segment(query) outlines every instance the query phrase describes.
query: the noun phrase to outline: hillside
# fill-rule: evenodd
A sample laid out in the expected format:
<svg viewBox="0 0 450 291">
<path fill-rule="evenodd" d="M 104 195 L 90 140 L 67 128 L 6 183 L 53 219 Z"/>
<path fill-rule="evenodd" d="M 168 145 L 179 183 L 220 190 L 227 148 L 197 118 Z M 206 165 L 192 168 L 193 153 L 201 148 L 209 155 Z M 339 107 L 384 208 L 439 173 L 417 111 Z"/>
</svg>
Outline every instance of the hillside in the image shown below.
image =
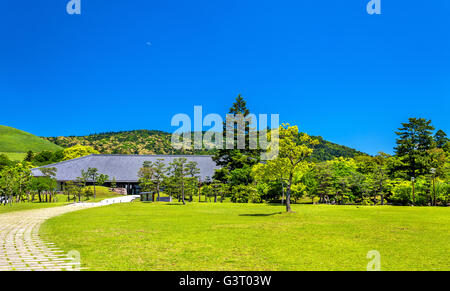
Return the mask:
<svg viewBox="0 0 450 291">
<path fill-rule="evenodd" d="M 171 134 L 165 132 L 154 130 L 135 130 L 133 131 L 111 132 L 106 133 L 94 134 L 86 136 L 52 137 L 45 138 L 49 141 L 65 148 L 78 144 L 91 146 L 98 151 L 105 154 L 179 154 L 184 153 L 171 147 Z M 313 159 L 317 161 L 323 161 L 332 159 L 335 157 L 352 157 L 365 154 L 351 148 L 326 141 L 320 137 L 316 137 L 320 142 L 313 155 Z M 214 151 L 200 150 L 186 150 L 184 154 L 212 154 Z"/>
<path fill-rule="evenodd" d="M 15 160 L 20 160 L 24 157 L 26 152 L 30 150 L 34 152 L 40 152 L 45 150 L 52 151 L 56 151 L 61 149 L 61 147 L 41 138 L 34 135 L 11 127 L 0 125 L 0 153 L 6 154 L 10 159 Z"/>
</svg>

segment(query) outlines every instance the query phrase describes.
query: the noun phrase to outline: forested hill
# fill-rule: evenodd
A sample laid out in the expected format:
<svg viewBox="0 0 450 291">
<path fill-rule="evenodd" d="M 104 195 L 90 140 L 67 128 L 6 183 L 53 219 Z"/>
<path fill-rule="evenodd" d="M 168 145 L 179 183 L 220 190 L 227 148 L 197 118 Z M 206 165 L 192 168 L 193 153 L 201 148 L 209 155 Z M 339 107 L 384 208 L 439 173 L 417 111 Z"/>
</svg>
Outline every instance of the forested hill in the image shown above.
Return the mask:
<svg viewBox="0 0 450 291">
<path fill-rule="evenodd" d="M 52 137 L 47 137 L 46 139 L 64 148 L 73 146 L 78 144 L 82 145 L 91 146 L 101 153 L 106 154 L 198 154 L 213 154 L 213 151 L 203 150 L 185 150 L 184 152 L 174 149 L 171 145 L 171 134 L 166 132 L 154 130 L 132 130 L 134 131 L 111 132 L 95 134 L 84 136 Z M 313 159 L 317 161 L 323 161 L 332 159 L 335 157 L 352 157 L 365 154 L 351 148 L 326 141 L 319 137 L 314 137 L 320 140 L 320 144 L 315 148 Z"/>
<path fill-rule="evenodd" d="M 361 152 L 349 147 L 330 142 L 325 140 L 319 136 L 312 136 L 319 140 L 319 145 L 316 146 L 312 155 L 312 159 L 317 162 L 331 160 L 336 157 L 343 157 L 352 158 L 356 156 L 363 155 L 368 155 L 365 153 Z"/>
</svg>

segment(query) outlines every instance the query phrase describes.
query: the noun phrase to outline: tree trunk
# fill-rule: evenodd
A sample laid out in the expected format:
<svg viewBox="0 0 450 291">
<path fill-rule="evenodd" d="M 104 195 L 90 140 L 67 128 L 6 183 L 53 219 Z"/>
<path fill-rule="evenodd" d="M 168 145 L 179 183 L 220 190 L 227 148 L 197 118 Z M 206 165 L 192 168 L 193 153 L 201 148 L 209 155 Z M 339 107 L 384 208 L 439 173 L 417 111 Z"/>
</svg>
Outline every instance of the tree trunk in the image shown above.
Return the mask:
<svg viewBox="0 0 450 291">
<path fill-rule="evenodd" d="M 95 181 L 93 186 L 94 192 L 94 202 L 96 198 L 96 192 Z"/>
<path fill-rule="evenodd" d="M 182 182 L 181 186 L 182 194 L 182 201 L 183 205 L 186 205 L 185 200 L 185 194 L 184 183 L 184 179 L 182 176 Z"/>
<path fill-rule="evenodd" d="M 292 212 L 291 207 L 290 199 L 291 195 L 291 190 L 293 175 L 294 174 L 290 173 L 289 180 L 289 182 L 286 195 L 286 211 L 288 212 Z"/>
<path fill-rule="evenodd" d="M 436 194 L 435 181 L 435 177 L 433 177 L 433 196 L 434 206 L 438 205 L 436 203 Z"/>
</svg>

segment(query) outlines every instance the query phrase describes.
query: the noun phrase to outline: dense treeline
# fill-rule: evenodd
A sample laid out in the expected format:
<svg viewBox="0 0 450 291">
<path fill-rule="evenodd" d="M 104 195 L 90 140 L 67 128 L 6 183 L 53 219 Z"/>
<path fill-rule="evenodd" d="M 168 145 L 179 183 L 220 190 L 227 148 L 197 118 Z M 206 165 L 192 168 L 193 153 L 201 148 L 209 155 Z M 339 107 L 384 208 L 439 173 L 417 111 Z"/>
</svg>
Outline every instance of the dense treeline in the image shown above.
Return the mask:
<svg viewBox="0 0 450 291">
<path fill-rule="evenodd" d="M 64 148 L 71 147 L 77 145 L 89 146 L 100 153 L 105 154 L 171 154 L 175 155 L 180 154 L 204 154 L 213 155 L 217 152 L 214 150 L 199 150 L 187 149 L 181 150 L 173 148 L 171 142 L 171 134 L 162 131 L 152 130 L 136 130 L 132 131 L 113 132 L 94 134 L 86 136 L 50 137 L 46 139 Z M 351 148 L 326 141 L 321 137 L 315 137 L 320 141 L 311 157 L 316 161 L 323 161 L 330 160 L 336 157 L 346 157 L 351 158 L 360 155 L 365 154 Z"/>
<path fill-rule="evenodd" d="M 219 150 L 213 159 L 223 168 L 216 172 L 214 179 L 227 186 L 232 200 L 239 202 L 286 201 L 288 211 L 291 196 L 296 201 L 306 198 L 315 203 L 340 204 L 364 204 L 375 205 L 388 203 L 398 205 L 448 205 L 450 201 L 450 170 L 449 159 L 450 143 L 445 132 L 441 130 L 436 131 L 429 120 L 421 118 L 410 118 L 396 133 L 398 137 L 394 155 L 380 154 L 374 157 L 361 155 L 349 158 L 341 157 L 326 161 L 318 162 L 314 155 L 314 151 L 320 150 L 320 141 L 303 133 L 299 133 L 297 127 L 285 124 L 279 128 L 280 138 L 280 153 L 275 160 L 259 162 L 259 152 L 248 150 Z M 229 113 L 248 115 L 249 111 L 243 98 L 239 96 Z"/>
</svg>

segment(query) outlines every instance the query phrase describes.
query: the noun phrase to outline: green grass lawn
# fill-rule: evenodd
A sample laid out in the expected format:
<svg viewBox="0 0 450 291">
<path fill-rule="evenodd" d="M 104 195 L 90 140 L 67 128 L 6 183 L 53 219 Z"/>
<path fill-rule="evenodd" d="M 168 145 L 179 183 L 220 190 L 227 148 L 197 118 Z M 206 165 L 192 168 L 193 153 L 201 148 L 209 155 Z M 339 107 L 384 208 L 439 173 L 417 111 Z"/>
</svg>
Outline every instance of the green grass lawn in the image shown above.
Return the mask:
<svg viewBox="0 0 450 291">
<path fill-rule="evenodd" d="M 95 202 L 99 202 L 105 199 L 123 196 L 123 195 L 110 191 L 109 188 L 101 186 L 96 186 L 96 197 L 95 201 L 93 196 L 86 200 L 82 198 L 82 202 L 90 202 L 88 203 Z M 67 195 L 63 194 L 58 194 L 57 196 L 57 200 L 58 202 L 62 201 L 67 202 Z M 90 188 L 93 193 L 93 186 L 89 186 L 86 188 Z M 74 203 L 73 199 L 72 198 L 74 197 L 70 197 L 70 202 Z M 75 201 L 75 202 L 79 202 L 77 201 L 79 200 Z"/>
<path fill-rule="evenodd" d="M 194 203 L 184 206 L 176 204 L 135 202 L 127 204 L 120 204 L 70 213 L 48 220 L 41 228 L 41 234 L 45 240 L 53 242 L 65 251 L 75 250 L 80 251 L 83 265 L 91 270 L 365 270 L 369 260 L 365 257 L 369 251 L 376 250 L 381 253 L 381 270 L 450 270 L 450 208 L 325 206 L 321 205 L 293 205 L 296 213 L 286 214 L 281 206 L 246 204 L 232 204 Z"/>
</svg>

